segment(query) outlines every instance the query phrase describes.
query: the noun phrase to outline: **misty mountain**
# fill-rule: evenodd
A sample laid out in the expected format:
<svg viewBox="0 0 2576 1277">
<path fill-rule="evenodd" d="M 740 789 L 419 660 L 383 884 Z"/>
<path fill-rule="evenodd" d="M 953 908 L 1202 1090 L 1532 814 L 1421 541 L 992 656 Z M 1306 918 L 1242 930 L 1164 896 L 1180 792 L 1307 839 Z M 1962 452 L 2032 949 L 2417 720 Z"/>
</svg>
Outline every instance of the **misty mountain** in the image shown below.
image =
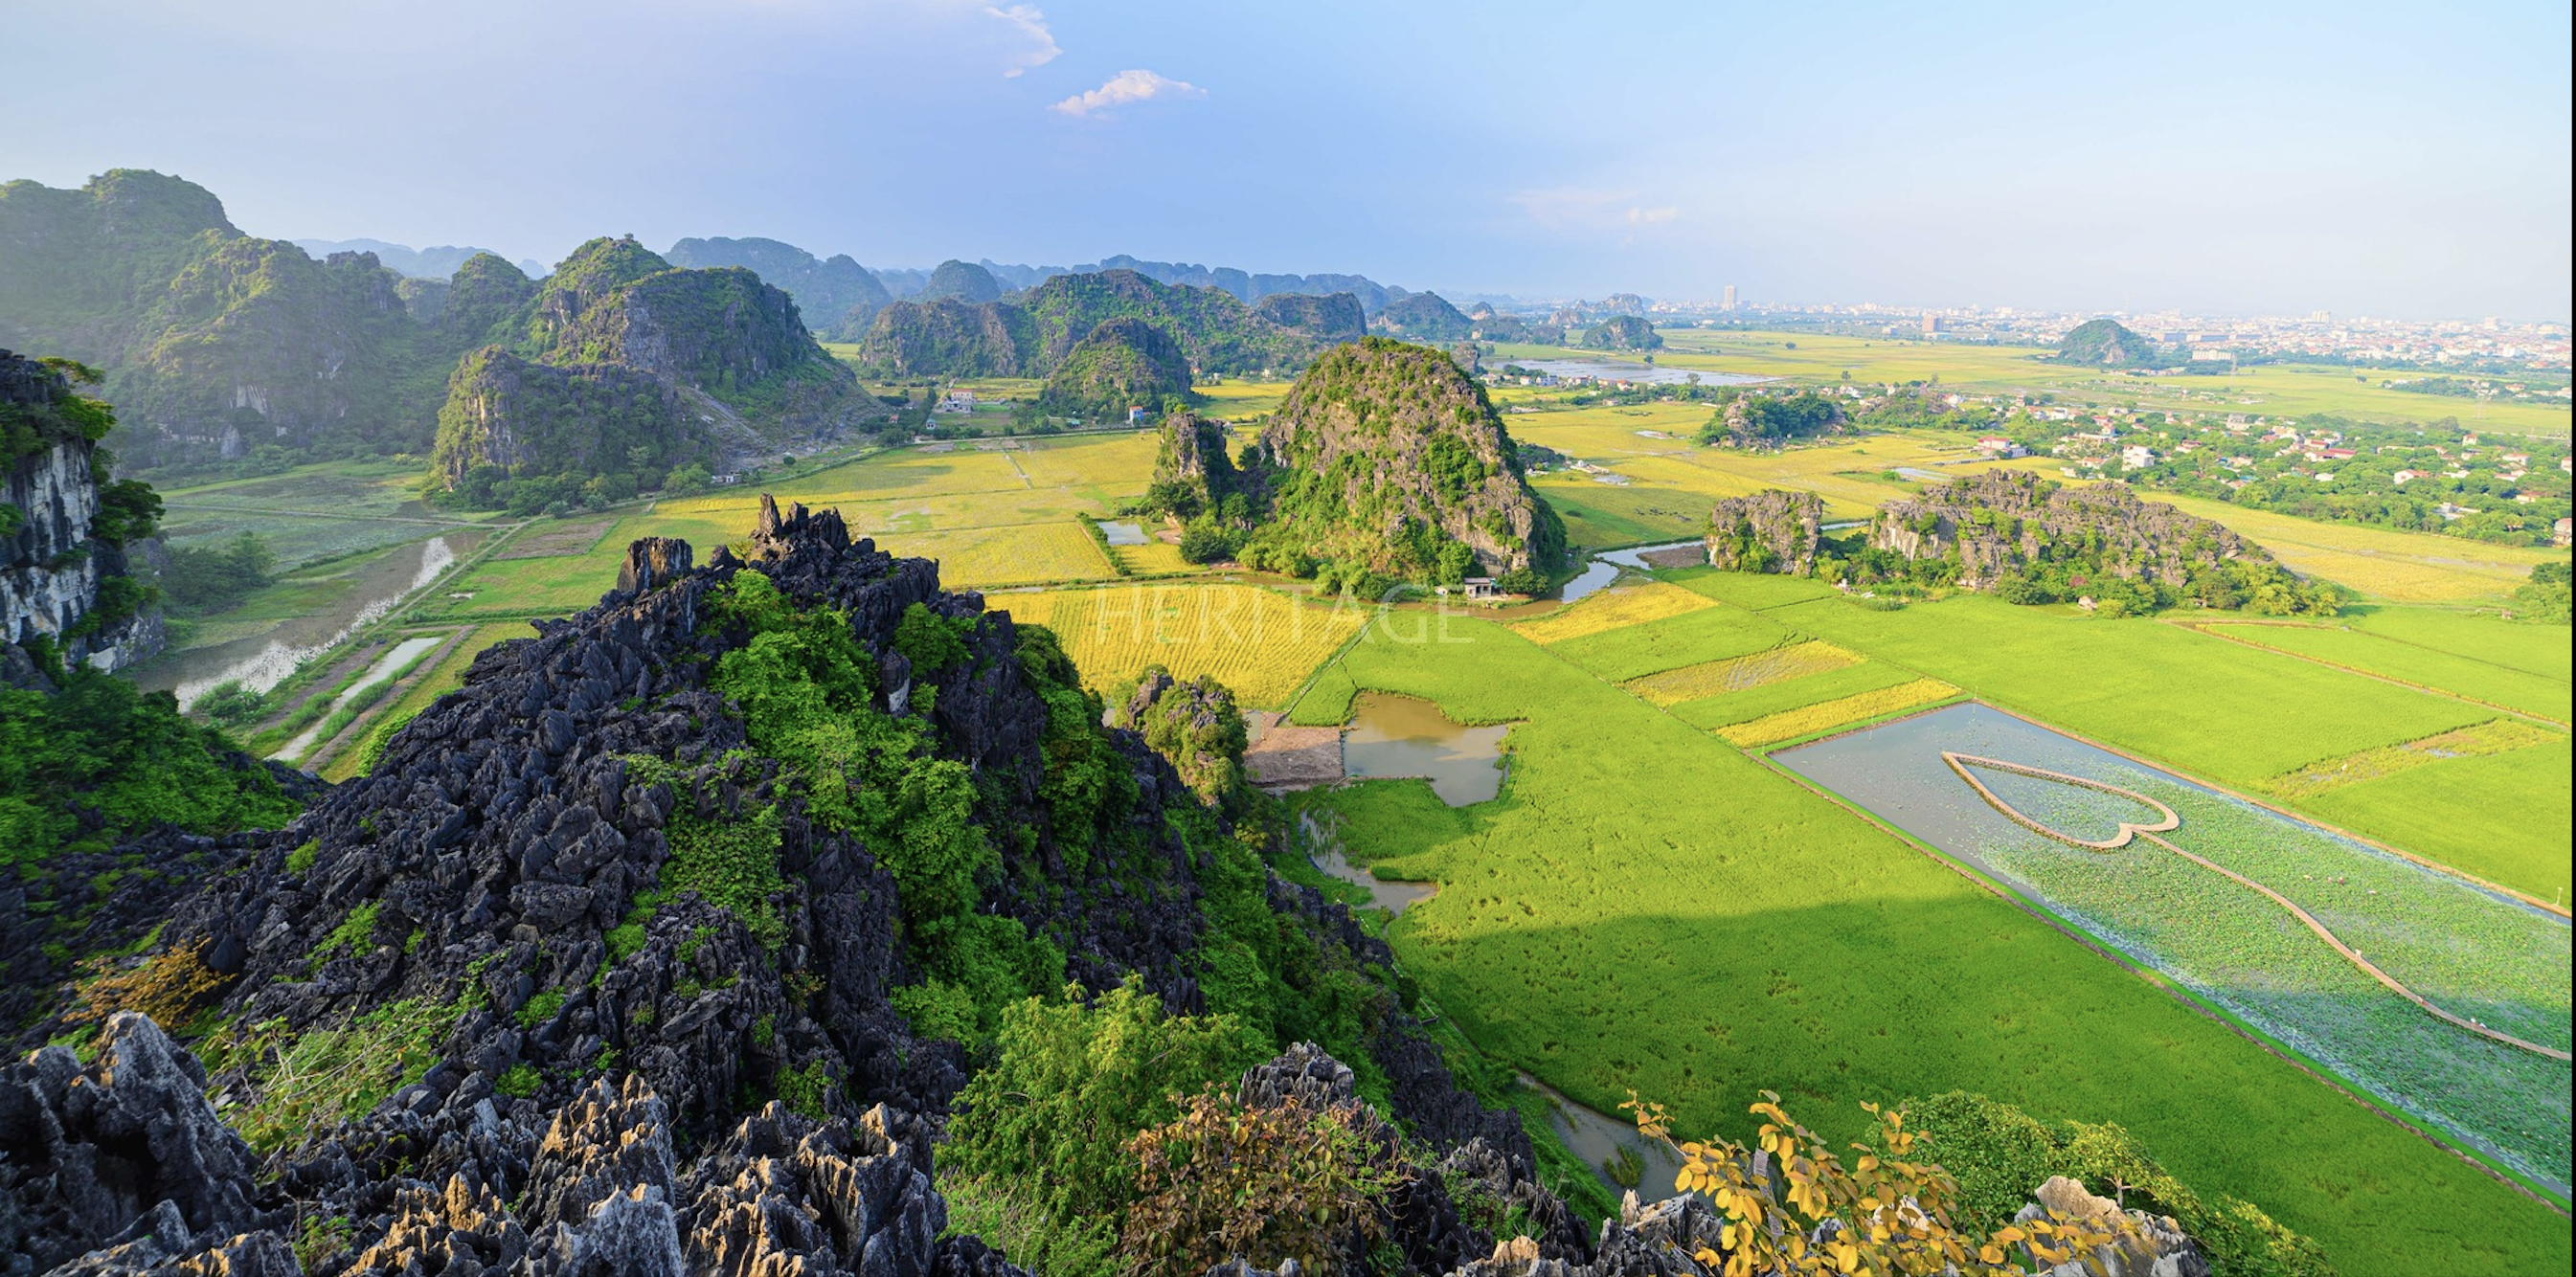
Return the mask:
<svg viewBox="0 0 2576 1277">
<path fill-rule="evenodd" d="M 464 262 L 479 254 L 501 255 L 490 250 L 471 246 L 439 245 L 421 249 L 374 239 L 361 238 L 346 240 L 299 239 L 290 241 L 317 259 L 326 259 L 339 252 L 370 252 L 375 254 L 380 264 L 406 277 L 443 280 L 451 277 Z M 548 269 L 535 259 L 527 258 L 515 262 L 521 271 L 533 277 L 542 277 Z"/>
</svg>

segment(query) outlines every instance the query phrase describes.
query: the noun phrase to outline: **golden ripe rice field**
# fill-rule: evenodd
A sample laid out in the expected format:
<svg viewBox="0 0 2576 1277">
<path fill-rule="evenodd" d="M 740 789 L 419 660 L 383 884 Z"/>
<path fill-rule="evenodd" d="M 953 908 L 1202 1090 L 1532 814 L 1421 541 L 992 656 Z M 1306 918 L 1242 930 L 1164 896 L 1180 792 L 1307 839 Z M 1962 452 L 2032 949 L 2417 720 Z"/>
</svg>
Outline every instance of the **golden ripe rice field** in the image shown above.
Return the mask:
<svg viewBox="0 0 2576 1277">
<path fill-rule="evenodd" d="M 1890 687 L 1830 700 L 1719 728 L 1718 734 L 1736 746 L 1753 747 L 1790 740 L 1844 725 L 1946 699 L 1959 691 L 1953 685 L 1933 679 L 1920 679 Z"/>
<path fill-rule="evenodd" d="M 1516 625 L 1515 629 L 1524 637 L 1541 644 L 1549 644 L 1716 606 L 1712 600 L 1683 588 L 1659 582 L 1604 588 L 1565 608 Z"/>
<path fill-rule="evenodd" d="M 1106 579 L 1117 574 L 1080 523 L 1062 522 L 917 533 L 888 533 L 877 538 L 879 548 L 899 556 L 937 559 L 942 586 L 951 589 L 986 589 L 1029 584 Z"/>
<path fill-rule="evenodd" d="M 1005 594 L 986 599 L 988 608 L 1009 612 L 1016 620 L 1049 625 L 1095 691 L 1135 677 L 1148 666 L 1160 664 L 1182 678 L 1210 675 L 1227 685 L 1246 707 L 1279 707 L 1305 678 L 1375 614 L 1360 605 L 1322 606 L 1259 587 L 1226 583 L 1156 585 L 1139 583 L 1096 588 Z"/>
</svg>

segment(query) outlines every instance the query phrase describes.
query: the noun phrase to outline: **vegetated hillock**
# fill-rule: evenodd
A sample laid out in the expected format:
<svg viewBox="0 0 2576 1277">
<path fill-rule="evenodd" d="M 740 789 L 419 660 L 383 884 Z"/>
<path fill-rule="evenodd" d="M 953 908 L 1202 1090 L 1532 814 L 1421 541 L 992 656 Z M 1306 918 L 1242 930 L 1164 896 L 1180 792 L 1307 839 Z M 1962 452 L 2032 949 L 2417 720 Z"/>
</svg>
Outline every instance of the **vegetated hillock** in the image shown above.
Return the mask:
<svg viewBox="0 0 2576 1277">
<path fill-rule="evenodd" d="M 2067 333 L 2050 359 L 2054 362 L 2112 368 L 2143 367 L 2161 367 L 2184 361 L 2175 352 L 2127 328 L 2116 320 L 2104 318 L 2085 322 Z"/>
<path fill-rule="evenodd" d="M 990 271 L 978 264 L 949 258 L 932 270 L 918 298 L 925 301 L 947 299 L 975 305 L 999 300 L 1005 290 Z"/>
<path fill-rule="evenodd" d="M 122 848 L 138 886 L 76 931 L 82 978 L 12 981 L 23 1041 L 80 1043 L 93 1067 L 58 1046 L 0 1072 L 0 1240 L 40 1270 L 124 1235 L 126 1262 L 229 1264 L 232 1271 L 394 1271 L 455 1256 L 525 1273 L 1004 1273 L 968 1219 L 1043 1251 L 1051 1238 L 1106 1238 L 1132 1259 L 1153 1253 L 1129 1208 L 1270 1212 L 1335 1255 L 1391 1244 L 1413 1271 L 1449 1271 L 1523 1231 L 1551 1258 L 1588 1260 L 1593 1242 L 1531 1174 L 1535 1155 L 1517 1120 L 1462 1091 L 1417 1022 L 1391 953 L 1343 909 L 1267 873 L 1287 824 L 1275 802 L 1240 785 L 1241 725 L 1228 695 L 1205 683 L 1139 688 L 1121 707 L 1148 735 L 1115 728 L 1049 633 L 939 588 L 935 566 L 851 542 L 838 515 L 764 506 L 744 559 L 722 549 L 702 568 L 685 542 L 640 540 L 600 605 L 480 654 L 463 684 L 394 732 L 368 775 L 330 790 L 284 830 L 212 839 L 165 833 Z M 1382 1168 L 1326 1216 L 1210 1184 L 1147 1186 L 1130 1140 L 1188 1118 L 1173 1099 L 1212 1088 L 1217 1111 L 1288 1128 L 1250 1153 L 1288 1155 L 1320 1119 L 1340 1130 L 1326 1155 Z M 59 930 L 0 896 L 0 953 L 29 953 Z"/>
<path fill-rule="evenodd" d="M 1768 489 L 1745 496 L 1721 499 L 1714 504 L 1706 540 L 1709 564 L 1721 570 L 1810 576 L 1816 568 L 1824 504 L 1816 493 Z"/>
<path fill-rule="evenodd" d="M 1374 317 L 1371 328 L 1387 335 L 1422 344 L 1447 343 L 1469 339 L 1476 325 L 1436 293 L 1412 293 L 1390 303 Z"/>
<path fill-rule="evenodd" d="M 682 238 L 661 255 L 674 266 L 684 268 L 742 267 L 792 296 L 807 327 L 826 340 L 856 340 L 892 296 L 875 274 L 845 254 L 822 260 L 802 249 L 770 238 Z"/>
<path fill-rule="evenodd" d="M 1193 397 L 1189 362 L 1180 345 L 1160 329 L 1136 318 L 1105 321 L 1073 348 L 1049 376 L 1039 396 L 1039 407 L 1048 413 L 1101 420 L 1123 420 L 1129 408 L 1138 407 L 1160 414 L 1167 403 L 1188 403 Z"/>
<path fill-rule="evenodd" d="M 1252 308 L 1256 315 L 1282 327 L 1301 331 L 1326 344 L 1340 344 L 1359 340 L 1366 335 L 1367 319 L 1359 299 L 1348 293 L 1320 294 L 1282 293 L 1263 296 Z"/>
<path fill-rule="evenodd" d="M 787 447 L 832 437 L 882 411 L 805 329 L 790 297 L 745 268 L 676 269 L 631 239 L 600 238 L 581 246 L 486 334 L 494 342 L 458 363 L 448 383 L 430 468 L 430 489 L 443 500 L 473 508 L 502 506 L 531 514 L 553 503 L 615 500 L 660 487 L 675 468 L 716 464 L 720 453 L 770 456 Z M 515 291 L 499 263 L 478 257 L 477 293 L 498 300 Z M 467 274 L 461 270 L 447 307 L 459 313 Z"/>
<path fill-rule="evenodd" d="M 1754 391 L 1729 394 L 1716 413 L 1695 437 L 1703 445 L 1745 448 L 1776 448 L 1796 441 L 1842 434 L 1849 423 L 1840 405 L 1831 397 L 1811 391 L 1775 393 Z"/>
<path fill-rule="evenodd" d="M 1565 539 L 1560 517 L 1527 485 L 1510 435 L 1478 384 L 1441 351 L 1374 337 L 1327 352 L 1301 377 L 1258 436 L 1271 503 L 1255 541 L 1317 560 L 1358 564 L 1373 572 L 1452 585 L 1467 575 L 1510 577 L 1512 590 L 1530 588 L 1561 564 Z"/>
<path fill-rule="evenodd" d="M 1929 488 L 1921 496 L 1887 502 L 1872 519 L 1865 546 L 1843 565 L 1853 583 L 1881 581 L 1984 591 L 2018 604 L 2090 600 L 2105 614 L 2140 613 L 2177 605 L 2248 610 L 2269 615 L 2335 612 L 2344 597 L 2332 583 L 2299 581 L 2261 548 L 2224 527 L 2162 503 L 2140 501 L 2128 485 L 2113 483 L 2070 487 L 2021 471 L 1990 470 Z"/>
<path fill-rule="evenodd" d="M 1628 352 L 1642 352 L 1660 349 L 1666 344 L 1649 321 L 1639 315 L 1617 315 L 1586 329 L 1580 338 L 1583 348 Z"/>
<path fill-rule="evenodd" d="M 1177 340 L 1197 374 L 1231 374 L 1301 367 L 1330 343 L 1322 334 L 1273 322 L 1223 291 L 1161 284 L 1132 270 L 1053 276 L 1015 299 L 970 306 L 955 301 L 899 302 L 880 312 L 862 344 L 858 361 L 886 376 L 1046 376 L 1065 360 L 1076 344 L 1109 319 L 1133 318 L 1149 323 Z"/>
</svg>

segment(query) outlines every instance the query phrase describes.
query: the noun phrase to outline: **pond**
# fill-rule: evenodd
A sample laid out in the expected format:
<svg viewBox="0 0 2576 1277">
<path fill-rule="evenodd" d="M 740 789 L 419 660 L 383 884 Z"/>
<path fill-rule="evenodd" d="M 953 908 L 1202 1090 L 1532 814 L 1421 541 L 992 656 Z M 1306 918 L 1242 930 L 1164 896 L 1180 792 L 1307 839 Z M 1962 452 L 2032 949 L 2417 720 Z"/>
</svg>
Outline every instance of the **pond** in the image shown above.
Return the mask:
<svg viewBox="0 0 2576 1277">
<path fill-rule="evenodd" d="M 1141 546 L 1147 544 L 1149 539 L 1145 530 L 1139 523 L 1126 521 L 1104 521 L 1097 523 L 1106 541 L 1110 546 Z"/>
<path fill-rule="evenodd" d="M 1299 817 L 1310 850 L 1309 861 L 1325 875 L 1362 887 L 1370 893 L 1372 905 L 1400 915 L 1410 904 L 1432 897 L 1438 890 L 1437 883 L 1379 879 L 1365 868 L 1349 861 L 1338 835 L 1317 822 L 1311 813 Z"/>
<path fill-rule="evenodd" d="M 1610 381 L 1626 381 L 1639 384 L 1676 385 L 1687 384 L 1695 375 L 1700 384 L 1713 386 L 1757 383 L 1772 380 L 1766 377 L 1698 369 L 1657 366 L 1618 360 L 1554 359 L 1538 360 L 1518 359 L 1505 362 L 1564 380 L 1586 377 Z"/>
<path fill-rule="evenodd" d="M 1635 1189 L 1641 1203 L 1668 1199 L 1682 1160 L 1669 1145 L 1643 1137 L 1626 1111 L 1615 1117 L 1578 1104 L 1524 1073 L 1519 1081 L 1547 1098 L 1549 1125 L 1562 1143 L 1588 1166 L 1613 1192 Z"/>
<path fill-rule="evenodd" d="M 1451 722 L 1434 704 L 1420 699 L 1370 692 L 1356 698 L 1352 722 L 1343 739 L 1344 772 L 1349 777 L 1367 779 L 1426 778 L 1437 796 L 1453 808 L 1489 800 L 1497 796 L 1504 776 L 1499 750 L 1509 725 L 1470 727 Z"/>
<path fill-rule="evenodd" d="M 1571 604 L 1593 592 L 1606 587 L 1618 578 L 1621 570 L 1620 564 L 1597 558 L 1587 564 L 1582 572 L 1561 587 L 1560 596 L 1563 603 Z"/>
<path fill-rule="evenodd" d="M 2571 964 L 2568 920 L 2530 903 L 1986 707 L 1967 703 L 1773 754 L 1774 762 L 2018 892 L 2139 965 L 2153 969 L 2461 1143 L 2563 1193 L 2571 1175 Z"/>
<path fill-rule="evenodd" d="M 214 686 L 236 679 L 255 692 L 268 692 L 304 664 L 387 615 L 405 599 L 439 578 L 487 535 L 479 530 L 438 536 L 398 548 L 351 571 L 327 606 L 316 612 L 284 618 L 265 631 L 228 642 L 178 652 L 139 673 L 138 682 L 149 690 L 174 690 L 183 708 Z"/>
</svg>

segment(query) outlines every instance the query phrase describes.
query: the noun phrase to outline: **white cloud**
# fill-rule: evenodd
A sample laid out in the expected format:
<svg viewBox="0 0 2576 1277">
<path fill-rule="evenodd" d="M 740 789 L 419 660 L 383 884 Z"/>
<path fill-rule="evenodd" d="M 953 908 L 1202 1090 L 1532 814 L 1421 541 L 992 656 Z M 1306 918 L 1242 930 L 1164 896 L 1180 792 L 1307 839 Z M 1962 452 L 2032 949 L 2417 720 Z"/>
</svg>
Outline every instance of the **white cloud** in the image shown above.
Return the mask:
<svg viewBox="0 0 2576 1277">
<path fill-rule="evenodd" d="M 1506 197 L 1541 228 L 1553 231 L 1611 231 L 1634 232 L 1676 221 L 1682 213 L 1677 205 L 1644 203 L 1640 191 L 1575 187 L 1531 189 Z"/>
<path fill-rule="evenodd" d="M 1205 90 L 1186 82 L 1170 79 L 1150 70 L 1135 69 L 1119 72 L 1098 88 L 1059 101 L 1048 107 L 1052 111 L 1079 118 L 1164 96 L 1197 98 L 1206 96 Z"/>
<path fill-rule="evenodd" d="M 1020 3 L 1007 6 L 986 5 L 983 12 L 1013 27 L 1027 46 L 1003 73 L 1006 78 L 1014 78 L 1054 60 L 1061 52 L 1042 11 L 1033 4 Z"/>
</svg>

